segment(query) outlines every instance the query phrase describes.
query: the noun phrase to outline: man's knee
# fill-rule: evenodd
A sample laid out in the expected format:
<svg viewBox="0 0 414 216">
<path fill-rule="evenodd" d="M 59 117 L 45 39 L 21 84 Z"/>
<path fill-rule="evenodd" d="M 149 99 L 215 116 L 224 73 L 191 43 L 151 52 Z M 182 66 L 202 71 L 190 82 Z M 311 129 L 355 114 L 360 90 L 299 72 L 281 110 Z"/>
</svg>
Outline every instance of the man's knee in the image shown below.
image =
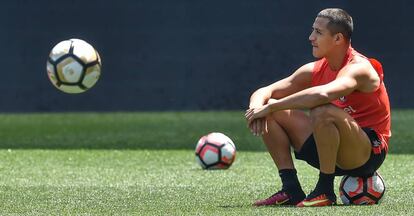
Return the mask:
<svg viewBox="0 0 414 216">
<path fill-rule="evenodd" d="M 319 125 L 322 125 L 334 123 L 336 120 L 337 115 L 338 117 L 338 112 L 341 111 L 341 110 L 333 105 L 329 104 L 319 106 L 315 107 L 310 110 L 310 117 L 312 125 L 315 127 Z"/>
<path fill-rule="evenodd" d="M 284 119 L 288 118 L 289 114 L 289 110 L 280 110 L 282 111 L 273 112 L 266 116 L 266 120 L 268 125 L 276 124 L 280 126 Z M 269 127 L 272 128 L 274 127 Z"/>
<path fill-rule="evenodd" d="M 272 119 L 270 120 L 275 120 L 276 122 L 289 118 L 290 114 L 291 114 L 291 110 L 279 110 L 281 111 L 273 112 L 270 114 L 269 114 L 268 118 Z"/>
</svg>

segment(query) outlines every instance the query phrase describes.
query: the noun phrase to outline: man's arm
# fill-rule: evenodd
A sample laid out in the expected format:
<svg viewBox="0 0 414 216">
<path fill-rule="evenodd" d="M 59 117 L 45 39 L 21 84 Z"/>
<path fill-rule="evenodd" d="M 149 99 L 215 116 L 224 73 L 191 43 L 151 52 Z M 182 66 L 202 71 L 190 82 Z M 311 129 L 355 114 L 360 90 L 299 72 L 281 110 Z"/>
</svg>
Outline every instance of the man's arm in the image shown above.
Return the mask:
<svg viewBox="0 0 414 216">
<path fill-rule="evenodd" d="M 311 108 L 315 107 L 319 105 L 326 104 L 340 97 L 348 94 L 355 90 L 358 84 L 356 80 L 349 77 L 341 77 L 327 84 L 313 87 L 306 89 L 286 97 L 279 100 L 275 100 L 270 104 L 270 112 L 281 110 L 290 109 L 300 109 Z"/>
<path fill-rule="evenodd" d="M 314 62 L 304 65 L 295 71 L 292 75 L 265 87 L 260 88 L 253 93 L 250 100 L 249 108 L 256 108 L 261 107 L 266 104 L 270 98 L 279 99 L 300 91 L 307 88 L 311 87 L 312 71 L 314 66 Z"/>
<path fill-rule="evenodd" d="M 254 111 L 255 118 L 259 118 L 266 115 L 271 112 L 288 109 L 295 109 L 312 108 L 322 104 L 326 104 L 342 96 L 348 95 L 354 91 L 371 92 L 378 88 L 379 84 L 379 79 L 378 75 L 369 63 L 363 62 L 359 62 L 357 63 L 351 64 L 343 68 L 338 74 L 335 80 L 327 84 L 308 88 L 278 100 L 273 100 L 266 106 L 259 110 Z"/>
<path fill-rule="evenodd" d="M 293 74 L 286 78 L 276 82 L 268 86 L 259 89 L 252 94 L 250 101 L 249 108 L 262 108 L 269 103 L 270 98 L 282 98 L 294 93 L 302 90 L 311 86 L 312 74 L 314 63 L 311 63 L 304 65 L 295 71 Z M 248 126 L 253 134 L 257 135 L 262 134 L 267 131 L 267 126 L 265 118 L 257 118 L 253 121 L 249 121 Z"/>
</svg>

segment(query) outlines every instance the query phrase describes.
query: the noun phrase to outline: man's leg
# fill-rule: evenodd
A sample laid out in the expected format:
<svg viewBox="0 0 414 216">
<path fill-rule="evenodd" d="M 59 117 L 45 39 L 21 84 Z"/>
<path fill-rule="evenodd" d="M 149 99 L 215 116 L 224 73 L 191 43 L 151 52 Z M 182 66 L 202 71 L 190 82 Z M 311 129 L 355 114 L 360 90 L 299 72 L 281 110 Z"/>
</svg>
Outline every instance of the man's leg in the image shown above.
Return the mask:
<svg viewBox="0 0 414 216">
<path fill-rule="evenodd" d="M 274 162 L 278 169 L 294 169 L 293 161 L 291 155 L 290 147 L 292 146 L 296 151 L 300 149 L 305 141 L 312 133 L 312 128 L 311 121 L 308 115 L 301 111 L 297 110 L 287 110 L 283 111 L 276 112 L 271 115 L 267 117 L 268 133 L 265 133 L 262 137 L 265 144 Z"/>
<path fill-rule="evenodd" d="M 311 110 L 311 120 L 313 128 L 313 134 L 315 139 L 318 152 L 320 167 L 320 173 L 318 182 L 313 192 L 301 203 L 297 206 L 317 206 L 333 204 L 336 200 L 333 187 L 333 182 L 335 175 L 335 167 L 337 166 L 343 169 L 348 170 L 356 168 L 361 166 L 368 161 L 371 151 L 371 144 L 367 135 L 359 126 L 355 120 L 348 114 L 342 110 L 332 105 L 322 105 Z"/>
<path fill-rule="evenodd" d="M 300 149 L 304 142 L 312 134 L 312 128 L 310 118 L 304 112 L 297 110 L 286 110 L 273 113 L 267 117 L 266 121 L 267 121 L 268 132 L 262 136 L 264 142 L 275 164 L 279 171 L 283 186 L 282 185 L 282 190 L 267 199 L 258 201 L 254 204 L 258 205 L 287 204 L 295 204 L 299 202 L 305 197 L 297 178 L 291 154 L 290 148 L 292 145 L 295 150 Z"/>
</svg>

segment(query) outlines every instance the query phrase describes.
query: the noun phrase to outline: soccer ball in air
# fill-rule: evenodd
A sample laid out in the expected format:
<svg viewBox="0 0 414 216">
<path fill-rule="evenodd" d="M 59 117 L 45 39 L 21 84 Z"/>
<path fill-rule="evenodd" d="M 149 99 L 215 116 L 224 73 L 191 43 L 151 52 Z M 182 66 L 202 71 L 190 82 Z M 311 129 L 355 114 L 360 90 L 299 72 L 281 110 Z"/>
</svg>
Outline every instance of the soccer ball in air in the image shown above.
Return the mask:
<svg viewBox="0 0 414 216">
<path fill-rule="evenodd" d="M 339 191 L 340 189 L 340 197 L 343 203 L 343 204 L 366 205 L 379 204 L 384 195 L 385 189 L 385 185 L 382 177 L 376 172 L 373 176 L 367 177 L 359 177 L 343 176 L 341 181 Z"/>
<path fill-rule="evenodd" d="M 231 166 L 235 159 L 236 149 L 234 144 L 232 140 L 224 134 L 216 132 L 214 132 L 200 138 L 197 144 L 195 153 L 196 155 L 196 160 L 203 169 L 226 169 Z"/>
<path fill-rule="evenodd" d="M 79 39 L 70 39 L 61 42 L 54 46 L 49 55 L 47 62 L 47 70 L 48 76 L 53 85 L 60 90 L 67 93 L 81 93 L 89 89 L 95 85 L 101 74 L 101 60 L 98 53 L 91 45 L 84 41 Z"/>
</svg>

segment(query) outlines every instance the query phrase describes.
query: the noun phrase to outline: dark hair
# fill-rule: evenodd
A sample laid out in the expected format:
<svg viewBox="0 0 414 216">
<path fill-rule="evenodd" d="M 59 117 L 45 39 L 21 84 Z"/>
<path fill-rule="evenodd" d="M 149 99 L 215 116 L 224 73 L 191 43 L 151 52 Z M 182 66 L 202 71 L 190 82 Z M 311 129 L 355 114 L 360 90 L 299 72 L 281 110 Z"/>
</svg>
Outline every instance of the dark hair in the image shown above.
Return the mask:
<svg viewBox="0 0 414 216">
<path fill-rule="evenodd" d="M 353 30 L 353 22 L 352 18 L 345 10 L 337 8 L 328 8 L 323 10 L 318 13 L 317 17 L 325 18 L 329 19 L 329 21 L 327 25 L 328 30 L 329 30 L 333 36 L 333 34 L 342 33 L 347 40 L 350 41 Z"/>
</svg>

